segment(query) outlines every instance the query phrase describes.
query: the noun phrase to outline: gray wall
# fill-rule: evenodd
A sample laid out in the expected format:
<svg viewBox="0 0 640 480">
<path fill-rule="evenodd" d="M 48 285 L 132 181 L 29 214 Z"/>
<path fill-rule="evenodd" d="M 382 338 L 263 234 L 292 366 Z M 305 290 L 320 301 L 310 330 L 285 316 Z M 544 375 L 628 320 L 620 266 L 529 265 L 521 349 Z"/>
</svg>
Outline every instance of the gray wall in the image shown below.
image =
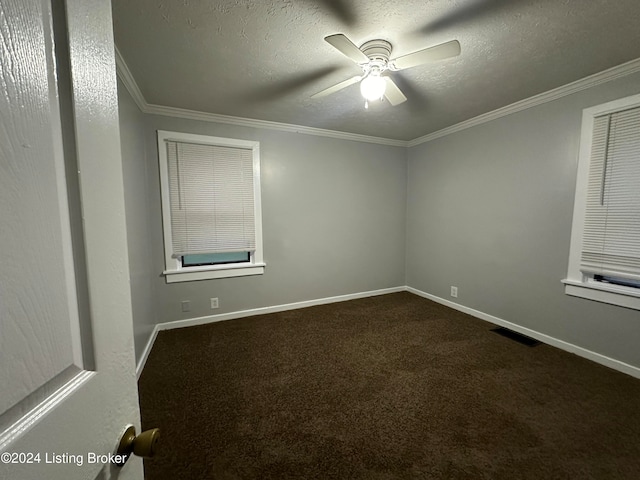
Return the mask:
<svg viewBox="0 0 640 480">
<path fill-rule="evenodd" d="M 404 285 L 406 169 L 406 149 L 328 138 L 151 115 L 146 118 L 147 123 L 145 135 L 148 185 L 146 213 L 151 223 L 152 236 L 150 246 L 153 254 L 155 299 L 158 307 L 157 322 L 163 322 L 367 291 Z M 264 255 L 267 266 L 265 275 L 167 284 L 160 275 L 164 265 L 156 133 L 158 129 L 260 141 Z M 212 311 L 208 302 L 211 297 L 219 297 L 220 308 Z M 191 312 L 180 312 L 183 299 L 191 301 Z"/>
<path fill-rule="evenodd" d="M 566 277 L 582 109 L 639 92 L 640 75 L 633 75 L 408 149 L 267 130 L 141 114 L 124 88 L 120 86 L 122 137 L 136 348 L 138 359 L 155 323 L 407 285 L 448 300 L 451 284 L 459 287 L 457 303 L 636 366 L 640 365 L 638 312 L 565 295 L 560 280 Z M 268 269 L 262 276 L 166 284 L 162 275 L 163 251 L 156 136 L 157 128 L 261 141 L 264 251 Z M 220 298 L 220 309 L 209 309 L 209 297 Z M 182 300 L 191 300 L 191 313 L 180 312 Z"/>
<path fill-rule="evenodd" d="M 640 314 L 636 311 L 567 296 L 560 281 L 566 276 L 572 220 L 582 109 L 640 92 L 640 75 L 636 74 L 411 148 L 408 155 L 407 238 L 407 284 L 412 287 L 633 365 L 640 366 Z M 451 285 L 459 286 L 458 299 L 450 298 Z"/>
<path fill-rule="evenodd" d="M 138 360 L 149 339 L 158 318 L 154 279 L 157 273 L 153 260 L 151 245 L 155 234 L 151 229 L 152 224 L 149 215 L 150 188 L 148 184 L 151 180 L 149 172 L 145 139 L 145 116 L 139 109 L 120 80 L 118 86 L 120 131 L 123 166 L 127 235 L 128 246 L 135 349 Z"/>
</svg>

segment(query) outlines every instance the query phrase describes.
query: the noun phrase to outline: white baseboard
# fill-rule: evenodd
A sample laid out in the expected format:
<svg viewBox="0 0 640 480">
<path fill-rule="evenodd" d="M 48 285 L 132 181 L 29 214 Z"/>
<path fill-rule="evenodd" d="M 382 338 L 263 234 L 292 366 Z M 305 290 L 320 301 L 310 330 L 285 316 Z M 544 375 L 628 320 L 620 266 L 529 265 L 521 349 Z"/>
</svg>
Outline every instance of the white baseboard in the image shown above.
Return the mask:
<svg viewBox="0 0 640 480">
<path fill-rule="evenodd" d="M 139 379 L 147 360 L 157 336 L 160 329 L 158 324 L 156 324 L 145 347 L 143 351 L 140 359 L 137 364 L 136 369 L 136 379 Z"/>
<path fill-rule="evenodd" d="M 408 286 L 390 288 L 311 300 L 260 308 L 250 309 L 222 314 L 194 318 L 161 323 L 156 325 L 137 365 L 136 372 L 138 379 L 141 374 L 159 331 L 199 325 L 251 316 L 273 313 L 350 300 L 406 291 L 494 324 L 507 328 L 555 347 L 640 379 L 640 368 L 572 344 L 471 308 L 450 301 Z"/>
<path fill-rule="evenodd" d="M 640 368 L 606 356 L 569 343 L 502 319 L 485 313 L 450 301 L 416 289 L 412 287 L 406 287 L 406 291 L 478 318 L 509 329 L 565 351 L 572 353 L 597 363 L 640 379 Z"/>
<path fill-rule="evenodd" d="M 324 298 L 266 307 L 245 310 L 227 313 L 194 318 L 161 323 L 156 325 L 143 352 L 136 369 L 137 378 L 141 377 L 140 376 L 159 331 L 201 325 L 216 322 L 252 316 L 304 308 L 319 305 L 334 303 L 375 296 L 406 291 L 406 286 L 395 287 Z"/>
<path fill-rule="evenodd" d="M 240 318 L 257 315 L 279 312 L 344 301 L 405 291 L 407 287 L 402 286 L 377 290 L 344 295 L 317 299 L 286 304 L 245 310 L 227 313 L 174 321 L 158 324 L 159 330 L 164 330 L 187 327 Z"/>
</svg>

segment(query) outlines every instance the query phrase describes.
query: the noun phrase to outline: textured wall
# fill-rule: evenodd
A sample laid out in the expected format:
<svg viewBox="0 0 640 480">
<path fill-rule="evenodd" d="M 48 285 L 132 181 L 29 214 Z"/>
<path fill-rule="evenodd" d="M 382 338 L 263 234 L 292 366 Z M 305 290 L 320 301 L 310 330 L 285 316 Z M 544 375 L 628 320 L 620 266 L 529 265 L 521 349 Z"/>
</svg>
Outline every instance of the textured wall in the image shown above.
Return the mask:
<svg viewBox="0 0 640 480">
<path fill-rule="evenodd" d="M 147 214 L 151 225 L 151 247 L 153 256 L 153 275 L 159 322 L 163 322 L 393 287 L 404 285 L 406 169 L 406 149 L 326 138 L 158 116 L 147 116 L 146 156 L 149 185 Z M 265 275 L 167 284 L 160 275 L 164 267 L 156 136 L 157 129 L 253 140 L 259 140 L 261 151 L 264 258 L 267 266 Z M 208 302 L 211 297 L 219 297 L 220 308 L 212 311 Z M 183 299 L 191 301 L 191 312 L 180 312 Z"/>
<path fill-rule="evenodd" d="M 640 75 L 636 74 L 533 108 L 411 148 L 408 155 L 407 258 L 407 285 L 440 297 L 450 299 L 450 285 L 459 286 L 457 303 L 636 366 L 640 366 L 640 314 L 636 311 L 567 296 L 561 283 L 567 272 L 582 110 L 588 107 L 640 92 Z"/>
<path fill-rule="evenodd" d="M 154 278 L 158 272 L 154 268 L 151 244 L 154 239 L 149 216 L 149 185 L 150 181 L 145 139 L 145 116 L 138 108 L 122 83 L 118 81 L 118 96 L 121 146 L 123 166 L 129 263 L 136 358 L 139 358 L 158 320 L 157 305 L 154 289 Z"/>
</svg>

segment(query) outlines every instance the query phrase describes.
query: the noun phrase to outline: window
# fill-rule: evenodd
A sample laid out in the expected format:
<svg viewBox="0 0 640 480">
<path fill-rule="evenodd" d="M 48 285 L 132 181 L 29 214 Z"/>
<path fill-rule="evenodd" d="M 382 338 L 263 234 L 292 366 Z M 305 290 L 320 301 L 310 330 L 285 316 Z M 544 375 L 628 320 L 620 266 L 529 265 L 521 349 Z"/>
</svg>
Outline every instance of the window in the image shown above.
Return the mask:
<svg viewBox="0 0 640 480">
<path fill-rule="evenodd" d="M 623 99 L 587 109 L 583 112 L 582 133 L 574 210 L 568 278 L 564 280 L 566 293 L 572 295 L 640 310 L 640 95 Z"/>
<path fill-rule="evenodd" d="M 259 142 L 163 131 L 158 131 L 159 164 L 160 168 L 165 256 L 165 276 L 168 283 L 186 281 L 263 274 L 265 266 L 262 251 L 260 174 Z"/>
</svg>

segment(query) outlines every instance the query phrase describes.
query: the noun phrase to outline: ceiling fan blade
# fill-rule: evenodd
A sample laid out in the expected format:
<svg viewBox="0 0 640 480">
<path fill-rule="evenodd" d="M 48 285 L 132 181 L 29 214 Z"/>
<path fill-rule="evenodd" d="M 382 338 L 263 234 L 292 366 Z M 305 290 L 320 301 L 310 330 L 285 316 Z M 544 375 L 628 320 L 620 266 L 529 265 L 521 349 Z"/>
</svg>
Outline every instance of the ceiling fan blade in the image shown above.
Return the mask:
<svg viewBox="0 0 640 480">
<path fill-rule="evenodd" d="M 354 12 L 353 7 L 349 1 L 345 0 L 319 0 L 321 1 L 316 0 L 312 3 L 321 3 L 336 17 L 346 25 L 352 25 L 356 23 L 356 17 Z"/>
<path fill-rule="evenodd" d="M 450 9 L 438 17 L 434 18 L 428 23 L 417 30 L 416 33 L 427 34 L 432 34 L 456 26 L 459 28 L 465 24 L 471 22 L 478 23 L 487 18 L 494 18 L 500 14 L 501 10 L 517 9 L 519 7 L 518 3 L 526 3 L 530 0 L 469 0 L 463 4 Z"/>
<path fill-rule="evenodd" d="M 400 89 L 395 83 L 389 76 L 385 76 L 386 87 L 384 95 L 391 105 L 395 106 L 406 101 L 407 99 Z"/>
<path fill-rule="evenodd" d="M 425 91 L 423 87 L 418 84 L 415 84 L 404 75 L 403 72 L 394 72 L 392 78 L 394 82 L 398 87 L 410 101 L 407 106 L 412 112 L 422 112 L 429 107 L 430 100 L 428 95 Z"/>
<path fill-rule="evenodd" d="M 247 93 L 242 95 L 241 100 L 247 102 L 258 102 L 275 100 L 289 94 L 294 91 L 302 88 L 309 84 L 316 82 L 325 76 L 335 72 L 341 68 L 334 66 L 327 66 L 329 67 L 319 68 L 314 71 L 298 75 L 294 75 L 282 81 L 266 85 L 258 90 Z"/>
<path fill-rule="evenodd" d="M 311 96 L 311 98 L 318 98 L 326 96 L 332 94 L 353 84 L 358 82 L 363 78 L 360 76 L 355 76 L 321 91 Z"/>
<path fill-rule="evenodd" d="M 460 44 L 456 39 L 448 42 L 411 53 L 393 60 L 390 62 L 395 70 L 400 70 L 448 58 L 454 57 L 460 54 Z"/>
<path fill-rule="evenodd" d="M 357 63 L 365 63 L 369 61 L 369 58 L 354 44 L 343 34 L 336 34 L 325 37 L 325 41 L 329 43 L 343 54 Z"/>
</svg>

